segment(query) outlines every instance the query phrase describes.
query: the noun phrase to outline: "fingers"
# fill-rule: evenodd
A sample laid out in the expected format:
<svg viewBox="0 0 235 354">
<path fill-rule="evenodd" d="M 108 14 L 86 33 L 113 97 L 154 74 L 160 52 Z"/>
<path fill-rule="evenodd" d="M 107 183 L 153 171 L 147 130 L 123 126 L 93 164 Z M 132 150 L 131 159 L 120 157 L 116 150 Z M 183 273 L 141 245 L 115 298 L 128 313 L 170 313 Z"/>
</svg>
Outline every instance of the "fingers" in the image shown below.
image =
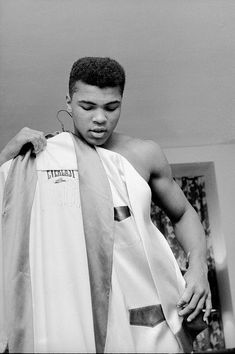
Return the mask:
<svg viewBox="0 0 235 354">
<path fill-rule="evenodd" d="M 193 320 L 203 309 L 205 305 L 206 307 L 203 317 L 204 320 L 207 320 L 211 310 L 211 297 L 209 285 L 207 275 L 207 271 L 202 270 L 201 272 L 202 268 L 198 266 L 192 265 L 187 271 L 184 276 L 186 281 L 186 287 L 184 291 L 182 296 L 177 305 L 179 312 L 178 311 L 179 316 L 185 316 L 189 322 Z"/>
<path fill-rule="evenodd" d="M 200 298 L 199 294 L 195 294 L 186 302 L 185 300 L 183 305 L 181 305 L 179 313 L 180 316 L 188 316 L 189 314 L 193 314 L 199 303 Z M 203 307 L 204 302 L 204 300 L 202 305 Z"/>
<path fill-rule="evenodd" d="M 191 299 L 193 295 L 193 290 L 188 287 L 187 286 L 182 296 L 177 305 L 177 306 L 180 310 L 181 307 L 181 309 L 186 308 L 184 307 L 188 304 Z M 179 313 L 180 315 L 182 314 L 180 313 Z"/>
<path fill-rule="evenodd" d="M 208 318 L 210 314 L 212 306 L 211 301 L 211 294 L 205 295 L 207 294 L 196 293 L 192 296 L 189 295 L 193 295 L 191 291 L 187 291 L 187 287 L 186 290 L 182 297 L 177 306 L 180 309 L 179 314 L 181 316 L 185 316 L 187 317 L 187 321 L 191 321 L 203 310 L 204 306 L 205 305 L 206 305 L 205 314 L 204 312 L 203 320 L 207 322 L 208 322 Z"/>
<path fill-rule="evenodd" d="M 31 141 L 34 147 L 34 151 L 36 155 L 37 154 L 42 151 L 43 151 L 46 146 L 47 142 L 44 136 L 35 136 L 37 137 L 32 137 Z"/>
<path fill-rule="evenodd" d="M 25 142 L 31 142 L 33 145 L 35 154 L 37 154 L 42 151 L 46 147 L 47 143 L 47 141 L 43 133 L 43 132 L 35 130 L 34 130 L 26 127 L 22 129 L 20 133 L 20 138 L 25 140 Z"/>
<path fill-rule="evenodd" d="M 196 306 L 194 307 L 194 311 L 191 312 L 187 319 L 188 322 L 191 322 L 202 310 L 204 306 L 205 301 L 205 297 L 202 298 L 198 301 Z M 191 305 L 194 306 L 194 305 L 195 304 Z M 190 304 L 189 305 L 190 307 Z"/>
<path fill-rule="evenodd" d="M 206 307 L 205 308 L 205 312 L 203 318 L 203 320 L 207 322 L 208 324 L 208 318 L 211 312 L 212 308 L 211 293 L 209 293 L 206 299 L 205 303 Z"/>
<path fill-rule="evenodd" d="M 27 127 L 25 127 L 19 131 L 7 144 L 3 149 L 1 152 L 1 160 L 0 162 L 1 164 L 17 156 L 21 150 L 24 145 L 29 142 L 33 143 L 34 148 L 34 152 L 37 154 L 44 149 L 47 143 L 47 141 L 42 131 L 33 130 Z"/>
</svg>

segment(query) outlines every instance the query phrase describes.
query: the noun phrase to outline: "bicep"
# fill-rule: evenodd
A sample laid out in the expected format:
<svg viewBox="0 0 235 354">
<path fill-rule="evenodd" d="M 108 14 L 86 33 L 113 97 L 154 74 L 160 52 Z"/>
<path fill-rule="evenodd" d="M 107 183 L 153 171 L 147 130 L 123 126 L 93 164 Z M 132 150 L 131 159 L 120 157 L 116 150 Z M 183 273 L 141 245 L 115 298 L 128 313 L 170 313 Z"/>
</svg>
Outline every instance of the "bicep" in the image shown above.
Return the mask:
<svg viewBox="0 0 235 354">
<path fill-rule="evenodd" d="M 166 158 L 161 149 L 158 149 L 153 157 L 152 164 L 152 168 L 149 183 L 150 187 L 152 191 L 152 196 L 153 200 L 167 215 L 173 223 L 176 223 L 183 215 L 190 206 L 183 192 L 179 186 L 173 178 L 171 168 Z"/>
<path fill-rule="evenodd" d="M 152 178 L 150 184 L 152 191 L 153 200 L 160 208 L 164 210 L 164 211 L 174 224 L 183 216 L 189 206 L 189 203 L 186 198 L 183 192 L 177 183 L 173 179 L 169 179 L 165 177 L 159 178 Z"/>
</svg>

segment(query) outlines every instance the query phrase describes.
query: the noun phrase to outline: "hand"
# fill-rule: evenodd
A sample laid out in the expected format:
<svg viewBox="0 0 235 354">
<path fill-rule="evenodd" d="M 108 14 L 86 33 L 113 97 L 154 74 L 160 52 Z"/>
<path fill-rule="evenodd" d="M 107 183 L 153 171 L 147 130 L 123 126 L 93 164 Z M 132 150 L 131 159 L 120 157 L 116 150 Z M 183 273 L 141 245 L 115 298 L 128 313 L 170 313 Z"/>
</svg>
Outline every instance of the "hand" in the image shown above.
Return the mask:
<svg viewBox="0 0 235 354">
<path fill-rule="evenodd" d="M 203 318 L 208 324 L 208 318 L 210 314 L 212 306 L 211 299 L 211 294 L 209 284 L 207 277 L 207 266 L 199 263 L 198 264 L 190 265 L 187 271 L 184 276 L 186 281 L 186 287 L 184 292 L 182 296 L 177 305 L 179 309 L 179 316 L 188 316 L 187 321 L 191 321 L 203 310 L 205 305 L 205 312 Z"/>
<path fill-rule="evenodd" d="M 14 137 L 10 141 L 5 147 L 2 151 L 0 155 L 0 160 L 1 164 L 7 161 L 16 156 L 17 156 L 21 149 L 26 143 L 30 142 L 32 143 L 34 147 L 34 151 L 36 154 L 43 150 L 45 147 L 47 143 L 46 139 L 43 133 L 43 132 L 24 127 L 25 128 L 21 129 L 19 133 Z"/>
</svg>

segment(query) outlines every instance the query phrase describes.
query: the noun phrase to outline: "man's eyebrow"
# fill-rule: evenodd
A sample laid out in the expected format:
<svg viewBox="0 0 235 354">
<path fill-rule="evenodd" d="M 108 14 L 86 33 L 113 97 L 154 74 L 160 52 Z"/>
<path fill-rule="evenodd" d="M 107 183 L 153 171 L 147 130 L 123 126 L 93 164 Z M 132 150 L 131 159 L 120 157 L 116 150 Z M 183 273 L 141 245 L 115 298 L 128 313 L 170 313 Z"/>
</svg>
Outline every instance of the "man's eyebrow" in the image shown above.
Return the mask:
<svg viewBox="0 0 235 354">
<path fill-rule="evenodd" d="M 111 101 L 105 104 L 105 106 L 112 104 L 118 104 L 122 101 L 116 100 L 115 101 Z"/>
<path fill-rule="evenodd" d="M 78 104 L 83 103 L 92 105 L 96 105 L 96 103 L 90 101 L 82 100 L 77 101 L 80 103 Z M 118 104 L 122 102 L 118 100 L 113 100 L 115 101 L 111 101 L 104 104 L 104 106 L 105 106 L 113 104 Z"/>
<path fill-rule="evenodd" d="M 80 100 L 77 102 L 82 103 L 93 105 L 97 105 L 93 102 L 84 100 Z"/>
</svg>

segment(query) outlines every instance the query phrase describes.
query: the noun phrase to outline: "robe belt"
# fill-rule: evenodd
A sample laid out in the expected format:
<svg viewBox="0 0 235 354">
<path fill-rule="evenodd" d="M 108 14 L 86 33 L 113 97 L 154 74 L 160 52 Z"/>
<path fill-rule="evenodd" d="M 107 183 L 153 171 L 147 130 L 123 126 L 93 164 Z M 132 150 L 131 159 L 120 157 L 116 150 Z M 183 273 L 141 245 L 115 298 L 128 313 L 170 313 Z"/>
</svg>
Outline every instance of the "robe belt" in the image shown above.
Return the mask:
<svg viewBox="0 0 235 354">
<path fill-rule="evenodd" d="M 154 327 L 164 321 L 165 321 L 165 317 L 162 308 L 160 304 L 156 305 L 154 305 L 138 308 L 131 309 L 129 310 L 130 318 L 130 324 L 132 325 L 139 326 L 143 326 Z"/>
</svg>

